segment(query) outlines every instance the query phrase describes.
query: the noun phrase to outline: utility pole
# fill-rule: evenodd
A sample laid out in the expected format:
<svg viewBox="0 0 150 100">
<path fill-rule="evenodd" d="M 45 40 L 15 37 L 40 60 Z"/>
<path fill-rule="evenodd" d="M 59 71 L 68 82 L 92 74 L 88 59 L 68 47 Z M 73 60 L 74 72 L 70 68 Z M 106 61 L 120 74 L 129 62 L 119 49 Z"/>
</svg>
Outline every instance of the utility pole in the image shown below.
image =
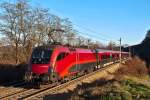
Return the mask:
<svg viewBox="0 0 150 100">
<path fill-rule="evenodd" d="M 131 46 L 129 46 L 129 60 L 131 57 Z"/>
<path fill-rule="evenodd" d="M 121 55 L 122 57 L 121 53 L 122 49 L 121 51 L 121 42 L 122 42 L 121 38 L 119 39 L 120 45 L 120 56 L 119 54 L 120 62 L 120 66 L 121 64 Z"/>
</svg>

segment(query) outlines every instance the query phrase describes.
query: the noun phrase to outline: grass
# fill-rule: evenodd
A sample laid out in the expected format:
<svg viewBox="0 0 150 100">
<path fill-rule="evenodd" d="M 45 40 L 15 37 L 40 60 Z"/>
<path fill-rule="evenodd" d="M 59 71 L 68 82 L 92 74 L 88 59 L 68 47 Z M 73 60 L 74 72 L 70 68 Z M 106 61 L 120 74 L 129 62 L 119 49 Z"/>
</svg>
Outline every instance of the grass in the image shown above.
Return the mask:
<svg viewBox="0 0 150 100">
<path fill-rule="evenodd" d="M 147 99 L 150 99 L 150 86 L 144 85 L 145 84 L 140 84 L 132 80 L 124 80 L 122 84 L 125 91 L 128 91 L 131 95 L 133 99 L 145 99 L 143 100 Z"/>
<path fill-rule="evenodd" d="M 78 98 L 78 100 L 143 100 L 141 99 L 146 100 L 146 99 L 149 100 L 150 98 L 150 86 L 149 86 L 142 84 L 138 83 L 135 81 L 127 79 L 120 81 L 114 80 L 113 82 L 109 82 L 101 86 L 92 87 L 82 88 L 82 87 L 72 94 L 71 98 L 69 99 L 74 100 Z"/>
<path fill-rule="evenodd" d="M 115 73 L 115 78 L 112 80 L 111 81 L 105 80 L 104 84 L 99 84 L 97 83 L 102 81 L 95 81 L 95 83 L 90 83 L 93 84 L 95 85 L 88 85 L 87 87 L 83 86 L 77 89 L 70 98 L 71 100 L 75 100 L 76 98 L 83 100 L 150 100 L 150 76 L 148 76 L 148 72 L 144 62 L 139 59 L 139 58 L 136 57 L 126 63 L 126 65 L 120 69 Z M 91 86 L 93 87 L 90 87 Z M 82 88 L 83 87 L 85 88 Z"/>
<path fill-rule="evenodd" d="M 145 63 L 138 58 L 134 58 L 129 61 L 115 73 L 113 74 L 115 79 L 109 80 L 107 78 L 101 79 L 91 83 L 83 83 L 82 85 L 78 85 L 75 90 L 67 92 L 68 93 L 62 93 L 53 95 L 49 95 L 45 96 L 44 100 L 48 100 L 50 99 L 54 100 L 59 100 L 63 98 L 65 98 L 65 100 L 150 100 L 150 77 L 148 74 L 147 67 L 146 69 Z"/>
</svg>

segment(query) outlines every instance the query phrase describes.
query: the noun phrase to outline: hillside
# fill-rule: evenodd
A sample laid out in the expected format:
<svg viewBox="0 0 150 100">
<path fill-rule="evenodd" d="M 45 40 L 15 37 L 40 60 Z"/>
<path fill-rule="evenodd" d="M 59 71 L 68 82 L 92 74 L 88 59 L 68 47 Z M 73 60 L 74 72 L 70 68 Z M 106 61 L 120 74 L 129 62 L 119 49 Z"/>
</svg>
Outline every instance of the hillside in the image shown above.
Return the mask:
<svg viewBox="0 0 150 100">
<path fill-rule="evenodd" d="M 132 56 L 137 56 L 146 62 L 146 65 L 149 70 L 150 73 L 150 29 L 147 33 L 145 38 L 140 44 L 134 45 L 130 47 L 126 48 L 126 50 L 131 51 Z"/>
</svg>

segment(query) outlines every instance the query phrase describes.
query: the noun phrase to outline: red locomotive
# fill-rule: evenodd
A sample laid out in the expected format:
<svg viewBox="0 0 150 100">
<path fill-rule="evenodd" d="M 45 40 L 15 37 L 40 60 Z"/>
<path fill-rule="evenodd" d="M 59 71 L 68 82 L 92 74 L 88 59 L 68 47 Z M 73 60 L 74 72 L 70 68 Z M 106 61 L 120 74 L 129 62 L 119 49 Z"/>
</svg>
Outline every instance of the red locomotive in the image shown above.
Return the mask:
<svg viewBox="0 0 150 100">
<path fill-rule="evenodd" d="M 51 82 L 62 81 L 67 80 L 75 76 L 84 74 L 97 69 L 105 66 L 106 63 L 111 63 L 115 62 L 119 60 L 119 56 L 120 52 L 119 51 L 115 51 L 98 49 L 87 49 L 75 48 L 64 46 L 56 45 L 54 46 L 43 46 L 34 48 L 32 54 L 28 68 L 28 74 L 26 75 L 26 79 L 35 81 L 36 80 L 40 81 L 41 82 Z M 126 52 L 122 52 L 122 58 L 126 58 L 128 57 L 128 53 Z"/>
</svg>

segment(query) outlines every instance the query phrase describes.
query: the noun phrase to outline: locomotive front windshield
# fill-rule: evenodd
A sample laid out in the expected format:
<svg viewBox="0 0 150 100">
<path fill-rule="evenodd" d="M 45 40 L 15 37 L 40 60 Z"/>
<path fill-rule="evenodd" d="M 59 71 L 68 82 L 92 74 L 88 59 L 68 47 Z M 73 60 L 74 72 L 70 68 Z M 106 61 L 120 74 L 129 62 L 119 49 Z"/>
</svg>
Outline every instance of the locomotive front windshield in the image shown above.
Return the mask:
<svg viewBox="0 0 150 100">
<path fill-rule="evenodd" d="M 50 63 L 50 59 L 52 54 L 52 50 L 40 49 L 35 49 L 34 51 L 33 49 L 32 58 L 32 64 L 46 64 Z"/>
</svg>

